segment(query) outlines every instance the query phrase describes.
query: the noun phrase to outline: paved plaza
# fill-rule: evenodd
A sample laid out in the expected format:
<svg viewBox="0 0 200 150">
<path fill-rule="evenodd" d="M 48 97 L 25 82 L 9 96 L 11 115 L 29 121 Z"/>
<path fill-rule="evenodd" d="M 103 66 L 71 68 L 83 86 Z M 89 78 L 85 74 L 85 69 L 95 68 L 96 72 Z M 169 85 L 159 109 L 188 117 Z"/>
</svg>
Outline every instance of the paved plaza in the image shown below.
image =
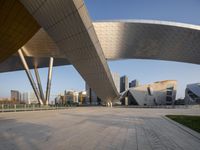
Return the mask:
<svg viewBox="0 0 200 150">
<path fill-rule="evenodd" d="M 117 150 L 155 150 L 159 149 L 166 150 L 199 150 L 200 146 L 200 139 L 187 132 L 172 122 L 162 117 L 166 114 L 181 114 L 200 115 L 200 108 L 186 109 L 171 109 L 127 108 L 117 108 L 95 107 L 79 107 L 70 109 L 60 110 L 27 112 L 0 113 L 0 150 L 26 150 L 30 149 L 37 150 L 83 150 L 105 150 L 110 149 Z"/>
</svg>

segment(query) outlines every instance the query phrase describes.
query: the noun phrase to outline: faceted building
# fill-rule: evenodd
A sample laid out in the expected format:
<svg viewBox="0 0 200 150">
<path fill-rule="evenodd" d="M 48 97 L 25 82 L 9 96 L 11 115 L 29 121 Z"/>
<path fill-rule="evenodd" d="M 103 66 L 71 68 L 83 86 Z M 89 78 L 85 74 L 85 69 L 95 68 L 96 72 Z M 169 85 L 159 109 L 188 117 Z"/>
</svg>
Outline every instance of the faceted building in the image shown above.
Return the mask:
<svg viewBox="0 0 200 150">
<path fill-rule="evenodd" d="M 165 105 L 173 105 L 176 97 L 177 81 L 175 80 L 163 80 L 165 81 L 161 81 L 155 82 L 151 84 L 142 85 L 137 87 L 131 88 L 124 92 L 120 99 L 121 99 L 123 105 L 127 104 L 128 105 L 135 105 L 146 106 Z"/>
<path fill-rule="evenodd" d="M 184 101 L 185 99 L 185 104 L 200 104 L 200 83 L 195 83 L 193 84 L 188 84 L 185 91 L 185 96 Z"/>
</svg>

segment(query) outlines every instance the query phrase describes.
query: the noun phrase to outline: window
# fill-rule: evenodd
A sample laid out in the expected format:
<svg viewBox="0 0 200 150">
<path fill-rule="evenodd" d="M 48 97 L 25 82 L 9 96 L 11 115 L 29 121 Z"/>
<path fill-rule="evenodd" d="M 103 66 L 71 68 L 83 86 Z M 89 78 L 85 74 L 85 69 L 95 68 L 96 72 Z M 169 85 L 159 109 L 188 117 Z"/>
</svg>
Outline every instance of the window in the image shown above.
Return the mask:
<svg viewBox="0 0 200 150">
<path fill-rule="evenodd" d="M 167 95 L 166 100 L 167 102 L 171 102 L 172 101 L 172 97 L 168 96 Z"/>
<path fill-rule="evenodd" d="M 172 91 L 167 91 L 167 95 L 172 95 Z"/>
</svg>

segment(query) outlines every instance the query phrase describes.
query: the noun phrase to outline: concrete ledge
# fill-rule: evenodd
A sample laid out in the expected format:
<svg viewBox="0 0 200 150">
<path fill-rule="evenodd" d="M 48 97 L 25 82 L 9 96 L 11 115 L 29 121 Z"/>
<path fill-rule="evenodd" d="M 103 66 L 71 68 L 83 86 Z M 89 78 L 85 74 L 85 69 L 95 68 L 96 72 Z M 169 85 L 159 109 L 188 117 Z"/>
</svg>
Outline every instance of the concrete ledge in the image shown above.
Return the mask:
<svg viewBox="0 0 200 150">
<path fill-rule="evenodd" d="M 188 109 L 193 108 L 191 106 L 187 105 L 166 105 L 152 106 L 146 106 L 132 105 L 126 105 L 128 106 L 122 105 L 113 105 L 113 107 L 120 108 L 151 108 L 166 109 Z"/>
<path fill-rule="evenodd" d="M 191 135 L 199 140 L 200 140 L 200 133 L 199 133 L 194 130 L 190 129 L 190 128 L 179 123 L 165 116 L 162 116 L 163 118 L 170 122 L 178 127 Z"/>
</svg>

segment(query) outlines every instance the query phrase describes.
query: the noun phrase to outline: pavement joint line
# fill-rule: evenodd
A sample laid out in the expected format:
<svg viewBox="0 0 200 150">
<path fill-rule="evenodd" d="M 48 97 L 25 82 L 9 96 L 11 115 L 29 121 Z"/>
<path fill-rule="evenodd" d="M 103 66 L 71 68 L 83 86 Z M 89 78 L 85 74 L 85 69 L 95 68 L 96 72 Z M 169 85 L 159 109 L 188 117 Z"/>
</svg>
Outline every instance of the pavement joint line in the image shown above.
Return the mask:
<svg viewBox="0 0 200 150">
<path fill-rule="evenodd" d="M 163 119 L 164 117 L 164 119 L 178 127 L 187 133 L 188 133 L 199 140 L 200 142 L 200 133 L 199 133 L 194 130 L 190 129 L 190 128 L 179 123 L 165 116 L 162 116 Z"/>
</svg>

